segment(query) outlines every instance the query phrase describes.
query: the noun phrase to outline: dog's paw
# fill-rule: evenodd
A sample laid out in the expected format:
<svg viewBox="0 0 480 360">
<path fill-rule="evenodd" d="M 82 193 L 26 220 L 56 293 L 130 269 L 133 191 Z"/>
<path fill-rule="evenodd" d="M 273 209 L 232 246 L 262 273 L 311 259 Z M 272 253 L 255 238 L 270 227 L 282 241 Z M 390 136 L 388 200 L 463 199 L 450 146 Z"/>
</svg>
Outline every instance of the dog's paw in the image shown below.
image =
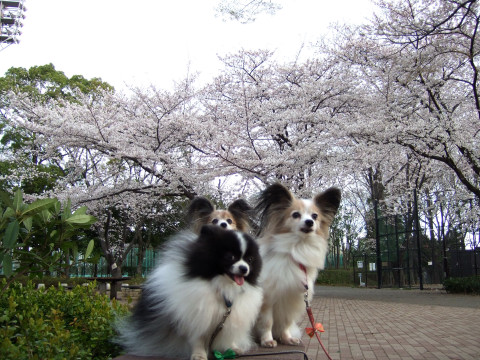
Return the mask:
<svg viewBox="0 0 480 360">
<path fill-rule="evenodd" d="M 208 360 L 207 358 L 207 354 L 205 353 L 192 353 L 191 358 L 190 356 L 190 360 Z"/>
<path fill-rule="evenodd" d="M 272 339 L 270 340 L 262 340 L 261 342 L 261 346 L 264 347 L 269 348 L 273 348 L 277 346 L 277 341 Z"/>
<path fill-rule="evenodd" d="M 301 344 L 301 340 L 299 338 L 293 337 L 287 337 L 289 338 L 282 337 L 281 342 L 282 344 L 296 346 Z"/>
<path fill-rule="evenodd" d="M 242 355 L 246 352 L 240 349 L 235 346 L 232 346 L 231 348 L 235 353 L 237 355 Z"/>
</svg>

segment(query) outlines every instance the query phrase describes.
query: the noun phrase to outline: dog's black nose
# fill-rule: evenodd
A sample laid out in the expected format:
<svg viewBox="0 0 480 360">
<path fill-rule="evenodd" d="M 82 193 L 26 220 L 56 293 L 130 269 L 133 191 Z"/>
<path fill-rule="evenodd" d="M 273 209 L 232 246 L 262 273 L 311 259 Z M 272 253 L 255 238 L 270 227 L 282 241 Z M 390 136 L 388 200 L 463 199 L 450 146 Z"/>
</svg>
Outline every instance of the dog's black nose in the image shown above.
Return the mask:
<svg viewBox="0 0 480 360">
<path fill-rule="evenodd" d="M 226 222 L 223 222 L 219 225 L 223 228 L 227 228 L 227 226 L 228 226 Z"/>
<path fill-rule="evenodd" d="M 242 274 L 246 274 L 248 271 L 248 267 L 243 265 L 241 265 L 239 266 L 239 270 Z"/>
<path fill-rule="evenodd" d="M 314 221 L 310 219 L 306 219 L 308 220 L 305 220 L 305 225 L 308 227 L 313 227 L 314 223 Z"/>
</svg>

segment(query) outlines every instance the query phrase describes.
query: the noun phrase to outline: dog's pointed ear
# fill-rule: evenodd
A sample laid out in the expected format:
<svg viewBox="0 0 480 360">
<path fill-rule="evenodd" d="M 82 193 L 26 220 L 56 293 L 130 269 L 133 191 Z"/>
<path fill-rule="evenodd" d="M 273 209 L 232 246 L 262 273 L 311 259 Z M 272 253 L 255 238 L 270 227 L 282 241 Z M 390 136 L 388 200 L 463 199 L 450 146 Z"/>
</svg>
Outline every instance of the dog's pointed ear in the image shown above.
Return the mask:
<svg viewBox="0 0 480 360">
<path fill-rule="evenodd" d="M 206 223 L 208 217 L 215 209 L 214 205 L 207 199 L 203 197 L 195 197 L 191 202 L 189 206 L 188 210 L 186 214 L 186 222 L 189 226 L 193 226 L 193 227 L 198 234 L 199 226 L 200 226 Z"/>
<path fill-rule="evenodd" d="M 275 183 L 267 187 L 262 193 L 260 199 L 262 200 L 259 202 L 268 205 L 277 205 L 282 206 L 286 208 L 290 205 L 293 200 L 293 197 L 290 191 L 284 186 L 279 183 Z"/>
<path fill-rule="evenodd" d="M 290 191 L 278 182 L 267 187 L 260 195 L 257 203 L 255 207 L 255 212 L 260 221 L 259 228 L 259 235 L 266 230 L 266 228 L 269 223 L 269 219 L 280 211 L 287 209 L 291 204 L 294 199 Z"/>
<path fill-rule="evenodd" d="M 239 200 L 235 200 L 228 208 L 228 211 L 232 213 L 233 214 L 241 213 L 245 213 L 246 214 L 252 210 L 252 208 L 246 201 L 242 199 L 237 199 Z"/>
<path fill-rule="evenodd" d="M 315 196 L 314 200 L 315 204 L 322 212 L 327 218 L 331 223 L 340 205 L 341 197 L 341 192 L 338 188 L 332 187 L 321 193 Z"/>
<path fill-rule="evenodd" d="M 189 206 L 188 210 L 187 215 L 188 218 L 195 217 L 203 217 L 208 215 L 212 213 L 215 209 L 212 203 L 207 199 L 203 197 L 197 197 L 192 200 L 192 201 Z"/>
<path fill-rule="evenodd" d="M 237 230 L 245 232 L 252 226 L 253 209 L 246 201 L 242 199 L 238 199 L 231 204 L 230 205 L 227 210 L 231 213 L 235 220 L 236 224 Z"/>
</svg>

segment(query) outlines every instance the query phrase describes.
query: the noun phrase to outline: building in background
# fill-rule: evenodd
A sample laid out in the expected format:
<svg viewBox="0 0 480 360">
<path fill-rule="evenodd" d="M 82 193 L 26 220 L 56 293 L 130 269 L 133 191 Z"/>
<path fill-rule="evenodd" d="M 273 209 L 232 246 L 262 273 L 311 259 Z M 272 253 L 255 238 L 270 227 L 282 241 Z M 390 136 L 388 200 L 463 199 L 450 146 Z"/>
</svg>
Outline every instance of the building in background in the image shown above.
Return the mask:
<svg viewBox="0 0 480 360">
<path fill-rule="evenodd" d="M 16 1 L 6 1 L 0 0 L 0 51 L 12 44 L 19 43 L 19 38 L 21 34 L 21 29 L 23 25 L 22 21 L 25 17 L 24 12 L 25 14 L 26 9 L 24 5 L 24 0 Z"/>
</svg>

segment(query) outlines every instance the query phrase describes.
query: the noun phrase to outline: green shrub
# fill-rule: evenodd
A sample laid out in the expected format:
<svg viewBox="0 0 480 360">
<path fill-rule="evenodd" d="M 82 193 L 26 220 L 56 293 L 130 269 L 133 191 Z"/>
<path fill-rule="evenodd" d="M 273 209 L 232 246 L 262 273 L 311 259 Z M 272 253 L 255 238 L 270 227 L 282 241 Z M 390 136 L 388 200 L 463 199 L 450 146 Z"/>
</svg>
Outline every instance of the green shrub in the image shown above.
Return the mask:
<svg viewBox="0 0 480 360">
<path fill-rule="evenodd" d="M 480 295 L 480 276 L 470 276 L 472 277 L 454 278 L 449 278 L 445 280 L 443 284 L 445 288 L 448 293 L 459 293 L 472 294 L 476 294 Z"/>
<path fill-rule="evenodd" d="M 91 255 L 94 245 L 94 239 L 88 240 L 88 229 L 97 221 L 95 217 L 86 214 L 87 208 L 81 207 L 72 212 L 70 199 L 63 205 L 55 198 L 39 199 L 29 204 L 24 202 L 22 190 L 18 190 L 12 195 L 0 190 L 0 243 L 0 268 L 7 279 L 6 287 L 18 277 L 24 275 L 39 276 L 46 272 L 63 271 L 71 261 L 75 263 L 79 257 L 79 250 L 85 241 L 86 250 L 82 258 L 87 259 Z"/>
<path fill-rule="evenodd" d="M 117 315 L 124 315 L 127 310 L 126 306 L 121 305 L 114 301 L 110 302 L 108 298 L 95 292 L 95 283 L 88 286 L 78 286 L 69 291 L 61 287 L 57 288 L 52 287 L 42 290 L 35 290 L 33 283 L 28 283 L 25 287 L 18 283 L 14 283 L 0 295 L 0 359 L 108 359 L 119 354 L 120 350 L 111 340 L 114 335 L 113 323 Z"/>
<path fill-rule="evenodd" d="M 327 270 L 320 271 L 317 280 L 317 284 L 322 285 L 337 285 L 350 286 L 354 285 L 353 280 L 353 274 L 352 270 L 340 269 L 325 269 Z"/>
</svg>

